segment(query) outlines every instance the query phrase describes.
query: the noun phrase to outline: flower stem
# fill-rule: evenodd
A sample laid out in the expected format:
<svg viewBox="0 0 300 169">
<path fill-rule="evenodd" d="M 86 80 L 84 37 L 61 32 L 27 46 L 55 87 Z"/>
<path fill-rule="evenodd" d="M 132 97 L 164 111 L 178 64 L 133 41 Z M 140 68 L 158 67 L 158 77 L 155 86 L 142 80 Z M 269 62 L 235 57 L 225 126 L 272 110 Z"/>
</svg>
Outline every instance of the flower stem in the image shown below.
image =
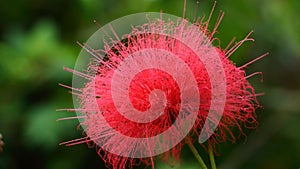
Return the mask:
<svg viewBox="0 0 300 169">
<path fill-rule="evenodd" d="M 201 167 L 201 169 L 208 169 L 206 165 L 200 155 L 197 150 L 192 143 L 190 143 L 186 138 L 186 141 L 188 145 L 194 156 L 199 163 Z"/>
<path fill-rule="evenodd" d="M 212 147 L 210 143 L 208 146 L 208 151 L 211 164 L 212 169 L 217 169 L 214 156 L 214 152 Z"/>
</svg>

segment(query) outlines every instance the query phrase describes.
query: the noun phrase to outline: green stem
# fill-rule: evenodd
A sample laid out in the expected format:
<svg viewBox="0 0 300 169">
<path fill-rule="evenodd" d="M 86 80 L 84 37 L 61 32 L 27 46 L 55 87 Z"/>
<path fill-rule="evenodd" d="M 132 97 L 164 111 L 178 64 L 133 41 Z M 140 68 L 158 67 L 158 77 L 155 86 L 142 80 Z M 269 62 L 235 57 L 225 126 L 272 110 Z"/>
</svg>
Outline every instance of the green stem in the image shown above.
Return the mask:
<svg viewBox="0 0 300 169">
<path fill-rule="evenodd" d="M 211 164 L 212 169 L 217 169 L 214 156 L 214 152 L 212 147 L 210 143 L 208 146 L 208 151 Z"/>
<path fill-rule="evenodd" d="M 208 169 L 206 165 L 200 155 L 197 150 L 192 143 L 190 143 L 186 138 L 186 141 L 188 145 L 194 156 L 199 163 L 201 167 L 201 169 Z"/>
</svg>

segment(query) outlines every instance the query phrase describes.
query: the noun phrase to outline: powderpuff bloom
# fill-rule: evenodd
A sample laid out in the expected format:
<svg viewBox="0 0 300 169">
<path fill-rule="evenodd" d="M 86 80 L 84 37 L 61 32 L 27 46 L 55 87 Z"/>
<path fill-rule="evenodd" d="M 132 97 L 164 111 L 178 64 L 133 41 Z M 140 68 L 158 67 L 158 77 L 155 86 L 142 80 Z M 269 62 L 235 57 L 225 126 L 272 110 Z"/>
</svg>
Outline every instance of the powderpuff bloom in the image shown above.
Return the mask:
<svg viewBox="0 0 300 169">
<path fill-rule="evenodd" d="M 140 162 L 146 165 L 153 165 L 153 156 L 143 155 L 144 151 L 150 152 L 154 149 L 167 147 L 174 142 L 177 142 L 176 136 L 181 134 L 181 130 L 172 130 L 171 134 L 161 137 L 162 141 L 150 139 L 162 133 L 175 125 L 177 119 L 183 116 L 187 116 L 196 107 L 196 117 L 187 137 L 171 147 L 172 149 L 158 156 L 166 161 L 170 155 L 179 160 L 182 147 L 188 143 L 190 144 L 198 140 L 193 139 L 193 135 L 199 136 L 202 130 L 211 130 L 204 127 L 206 119 L 217 125 L 217 130 L 209 137 L 208 144 L 213 146 L 226 140 L 236 141 L 232 129 L 237 128 L 242 134 L 244 127 L 255 128 L 257 124 L 255 109 L 260 106 L 256 98 L 255 90 L 246 78 L 260 73 L 254 73 L 247 76 L 244 70 L 248 65 L 265 56 L 263 55 L 245 65 L 238 67 L 229 60 L 229 56 L 244 42 L 253 39 L 249 38 L 251 32 L 241 41 L 226 50 L 211 46 L 211 42 L 215 40 L 213 37 L 224 14 L 220 13 L 216 24 L 212 31 L 207 30 L 212 12 L 207 21 L 203 22 L 204 18 L 200 18 L 190 25 L 183 20 L 177 24 L 172 21 L 164 21 L 160 19 L 149 20 L 146 24 L 136 27 L 120 41 L 105 42 L 104 50 L 99 52 L 86 45 L 81 45 L 83 49 L 94 56 L 90 61 L 85 74 L 75 70 L 65 69 L 87 80 L 82 89 L 71 88 L 79 101 L 80 108 L 71 110 L 80 112 L 76 118 L 80 118 L 80 124 L 84 129 L 86 137 L 62 143 L 68 145 L 73 145 L 85 143 L 98 145 L 97 152 L 107 165 L 115 169 L 137 166 Z M 197 49 L 203 58 L 212 58 L 212 52 L 216 54 L 221 63 L 225 79 L 223 79 L 226 86 L 224 109 L 220 121 L 215 117 L 208 116 L 211 106 L 213 84 L 206 66 L 196 55 L 193 49 Z M 148 138 L 149 143 L 135 144 L 119 136 L 116 132 L 131 138 Z M 183 104 L 182 89 L 192 83 L 195 85 L 185 90 L 186 94 L 192 101 Z M 193 50 L 177 39 L 187 39 L 192 46 Z M 190 79 L 182 65 L 187 66 L 190 73 L 194 78 Z M 182 63 L 169 58 L 172 54 L 178 57 Z M 152 114 L 146 113 L 137 114 L 133 109 L 142 112 L 146 112 L 150 109 Z M 185 123 L 178 123 L 177 127 L 185 127 Z M 171 37 L 160 32 L 168 32 L 174 36 Z M 204 33 L 200 36 L 196 36 L 199 31 Z M 131 78 L 124 74 L 134 74 Z M 142 158 L 135 159 L 137 153 Z M 135 70 L 142 70 L 137 73 L 131 73 Z M 186 115 L 179 114 L 182 110 Z M 172 70 L 171 74 L 165 70 Z M 199 100 L 193 98 L 199 96 Z"/>
</svg>

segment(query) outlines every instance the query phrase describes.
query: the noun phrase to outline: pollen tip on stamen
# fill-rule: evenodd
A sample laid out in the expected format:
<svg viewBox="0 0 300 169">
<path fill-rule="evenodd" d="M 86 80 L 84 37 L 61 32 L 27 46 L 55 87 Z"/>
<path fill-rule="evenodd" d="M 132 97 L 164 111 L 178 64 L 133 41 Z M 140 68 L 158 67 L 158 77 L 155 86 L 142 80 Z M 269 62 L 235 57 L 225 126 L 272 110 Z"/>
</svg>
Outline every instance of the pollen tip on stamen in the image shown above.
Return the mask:
<svg viewBox="0 0 300 169">
<path fill-rule="evenodd" d="M 68 71 L 73 70 L 67 67 L 63 67 L 63 71 L 64 70 Z"/>
<path fill-rule="evenodd" d="M 60 145 L 58 146 L 64 146 L 69 147 L 73 145 L 66 143 L 68 142 L 63 142 L 58 144 Z"/>
<path fill-rule="evenodd" d="M 56 120 L 57 122 L 60 121 L 68 120 L 79 119 L 83 119 L 87 117 L 85 116 L 73 116 L 75 117 L 70 117 L 60 118 Z"/>
<path fill-rule="evenodd" d="M 256 93 L 255 96 L 259 97 L 262 96 L 263 96 L 267 93 L 263 92 L 261 93 Z"/>
<path fill-rule="evenodd" d="M 77 145 L 85 143 L 88 143 L 92 141 L 90 140 L 86 137 L 83 138 L 77 139 L 61 143 L 58 145 L 64 145 L 68 147 Z"/>
<path fill-rule="evenodd" d="M 102 27 L 96 19 L 94 19 L 93 21 L 100 29 Z"/>
<path fill-rule="evenodd" d="M 260 56 L 255 59 L 254 59 L 251 61 L 239 67 L 239 69 L 242 69 L 255 62 L 259 60 L 268 55 L 269 55 L 269 52 L 266 52 L 266 53 Z"/>
<path fill-rule="evenodd" d="M 247 76 L 245 76 L 245 80 L 246 79 L 250 78 L 256 75 L 260 75 L 263 76 L 263 74 L 262 72 L 255 72 Z M 263 78 L 262 76 L 261 82 L 263 79 Z"/>
<path fill-rule="evenodd" d="M 57 112 L 61 111 L 65 111 L 65 109 L 56 109 Z"/>
<path fill-rule="evenodd" d="M 81 43 L 82 42 L 77 41 L 76 40 L 76 44 L 77 44 L 81 47 L 85 46 Z"/>
<path fill-rule="evenodd" d="M 86 142 L 91 140 L 88 140 L 88 137 L 82 137 L 84 138 L 79 138 L 67 141 L 59 143 L 59 145 L 64 145 L 68 146 L 75 145 L 77 143 L 78 144 L 82 143 L 83 140 Z"/>
<path fill-rule="evenodd" d="M 79 71 L 74 70 L 66 67 L 62 68 L 66 71 L 71 72 L 69 73 L 73 73 L 73 74 L 86 79 L 91 80 L 93 77 L 87 74 L 83 73 Z"/>
<path fill-rule="evenodd" d="M 58 108 L 57 110 L 56 108 L 56 112 L 76 112 L 77 109 L 71 109 L 73 108 L 67 109 Z"/>
<path fill-rule="evenodd" d="M 62 84 L 63 83 L 58 83 L 59 86 L 67 88 L 66 87 L 66 85 Z"/>
<path fill-rule="evenodd" d="M 73 91 L 82 92 L 82 90 L 77 88 L 76 88 L 66 85 L 59 83 L 59 86 L 61 86 L 65 88 L 70 89 Z M 71 94 L 73 94 L 72 91 Z"/>
<path fill-rule="evenodd" d="M 253 38 L 249 38 L 249 37 L 253 32 L 253 30 L 251 30 L 245 37 L 244 39 L 240 41 L 235 43 L 231 48 L 232 49 L 230 49 L 225 53 L 228 59 L 239 47 L 243 44 L 243 43 L 247 41 L 252 41 L 253 43 L 254 39 Z"/>
</svg>

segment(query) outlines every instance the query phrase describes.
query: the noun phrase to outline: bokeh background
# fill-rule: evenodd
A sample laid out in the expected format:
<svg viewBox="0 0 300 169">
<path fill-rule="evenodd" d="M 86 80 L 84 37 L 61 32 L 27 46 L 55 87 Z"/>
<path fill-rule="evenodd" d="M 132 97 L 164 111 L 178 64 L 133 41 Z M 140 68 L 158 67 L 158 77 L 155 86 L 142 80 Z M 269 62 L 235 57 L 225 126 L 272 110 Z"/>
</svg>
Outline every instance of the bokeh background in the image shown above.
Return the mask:
<svg viewBox="0 0 300 169">
<path fill-rule="evenodd" d="M 82 132 L 77 129 L 78 122 L 75 120 L 56 122 L 57 118 L 75 115 L 67 112 L 56 112 L 56 108 L 72 108 L 72 97 L 65 88 L 59 87 L 58 82 L 71 85 L 72 74 L 64 71 L 63 67 L 73 68 L 77 57 L 81 49 L 75 41 L 85 42 L 98 28 L 93 22 L 94 18 L 102 25 L 125 15 L 144 11 L 158 12 L 162 9 L 166 13 L 182 16 L 183 0 L 35 0 L 17 0 L 13 1 L 1 0 L 0 5 L 0 131 L 3 135 L 5 144 L 4 151 L 0 156 L 0 169 L 105 169 L 103 163 L 96 153 L 96 149 L 89 149 L 85 144 L 72 147 L 58 146 L 60 142 L 80 137 Z M 252 37 L 256 39 L 255 43 L 247 42 L 230 58 L 238 65 L 242 65 L 266 52 L 271 52 L 268 56 L 251 65 L 247 70 L 248 74 L 256 71 L 263 72 L 263 83 L 260 76 L 251 77 L 250 81 L 255 87 L 258 93 L 266 93 L 259 99 L 264 108 L 257 110 L 260 125 L 256 130 L 248 131 L 248 137 L 239 139 L 236 144 L 226 143 L 220 145 L 216 159 L 219 169 L 298 169 L 300 165 L 300 21 L 299 17 L 300 5 L 300 0 L 231 0 L 218 2 L 214 16 L 215 21 L 219 10 L 225 11 L 225 16 L 215 36 L 220 39 L 220 46 L 224 48 L 232 38 L 242 39 L 250 30 L 254 30 Z M 182 165 L 169 166 L 159 161 L 155 161 L 157 169 L 171 168 L 194 169 L 200 168 L 189 150 L 186 147 L 182 153 Z M 208 14 L 213 5 L 213 1 L 200 0 L 198 16 Z M 187 0 L 187 17 L 192 20 L 196 2 L 195 0 Z M 206 153 L 198 146 L 200 152 L 206 161 L 208 159 Z"/>
</svg>

